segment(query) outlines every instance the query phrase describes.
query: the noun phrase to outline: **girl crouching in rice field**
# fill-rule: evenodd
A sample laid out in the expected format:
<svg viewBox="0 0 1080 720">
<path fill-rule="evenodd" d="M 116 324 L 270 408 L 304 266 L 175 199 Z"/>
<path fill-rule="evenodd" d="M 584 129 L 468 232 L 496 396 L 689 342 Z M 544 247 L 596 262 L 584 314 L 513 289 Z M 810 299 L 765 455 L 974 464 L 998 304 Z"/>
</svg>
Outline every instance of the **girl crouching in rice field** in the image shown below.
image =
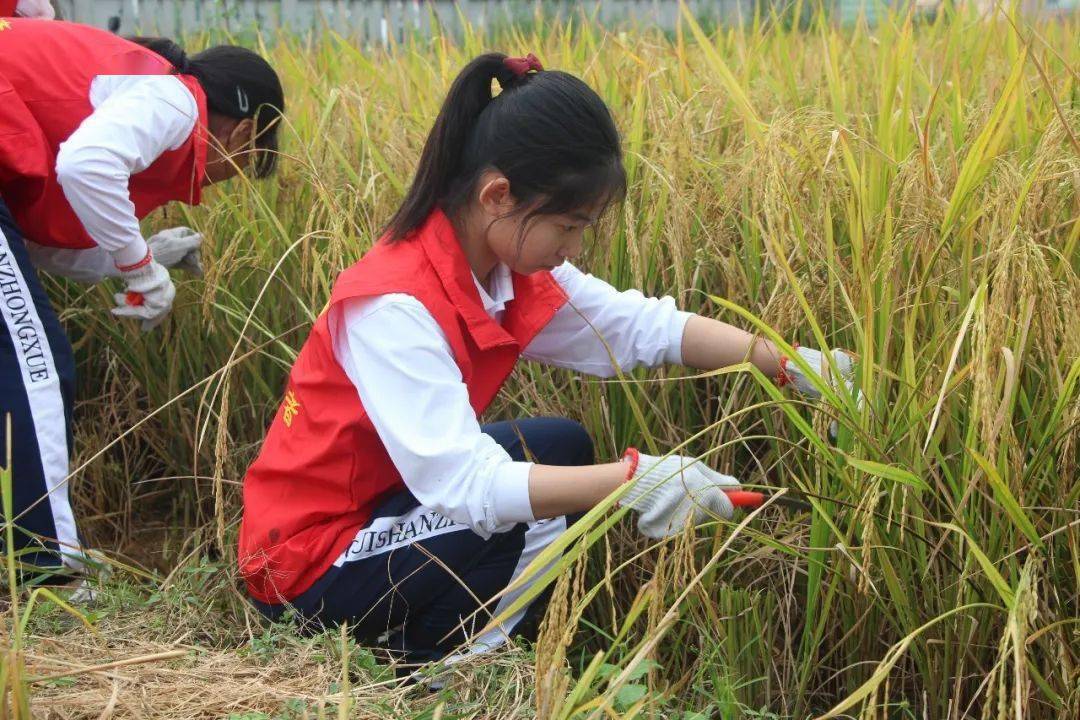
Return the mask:
<svg viewBox="0 0 1080 720">
<path fill-rule="evenodd" d="M 739 483 L 686 456 L 650 457 L 629 448 L 621 461 L 595 464 L 593 444 L 581 425 L 563 418 L 540 417 L 484 424 L 478 420 L 520 358 L 606 377 L 639 366 L 680 364 L 707 371 L 749 360 L 764 372 L 814 395 L 812 383 L 771 344 L 727 324 L 677 310 L 673 298 L 651 299 L 634 290 L 620 292 L 570 263 L 582 251 L 583 234 L 627 189 L 619 137 L 608 107 L 582 80 L 564 72 L 544 70 L 534 56 L 514 59 L 492 52 L 473 59 L 455 79 L 426 142 L 413 183 L 378 244 L 338 278 L 327 309 L 317 320 L 290 373 L 283 401 L 244 483 L 244 511 L 239 543 L 240 569 L 259 610 L 275 619 L 288 607 L 317 626 L 349 623 L 364 643 L 381 636 L 408 664 L 438 660 L 460 646 L 475 652 L 498 646 L 511 634 L 532 630 L 545 601 L 537 600 L 490 632 L 475 632 L 525 591 L 526 584 L 477 614 L 478 608 L 503 590 L 582 513 L 628 482 L 622 501 L 636 513 L 639 531 L 650 538 L 665 537 L 713 517 L 729 518 L 733 507 L 726 494 Z M 810 366 L 824 370 L 822 353 L 801 349 Z M 846 354 L 833 351 L 838 370 L 851 368 Z M 493 79 L 502 91 L 492 97 Z"/>
</svg>

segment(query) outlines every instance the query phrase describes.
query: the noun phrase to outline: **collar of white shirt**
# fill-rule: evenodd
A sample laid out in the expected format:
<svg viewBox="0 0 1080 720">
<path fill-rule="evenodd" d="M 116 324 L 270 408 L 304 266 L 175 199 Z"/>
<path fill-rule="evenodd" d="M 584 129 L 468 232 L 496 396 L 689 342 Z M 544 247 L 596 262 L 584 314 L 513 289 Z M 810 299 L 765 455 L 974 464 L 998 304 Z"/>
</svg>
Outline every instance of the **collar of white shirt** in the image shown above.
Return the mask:
<svg viewBox="0 0 1080 720">
<path fill-rule="evenodd" d="M 514 299 L 514 292 L 512 276 L 509 268 L 505 264 L 499 263 L 492 269 L 488 279 L 488 289 L 484 286 L 473 273 L 473 278 L 485 311 L 490 317 L 495 318 L 504 311 L 507 303 Z"/>
</svg>

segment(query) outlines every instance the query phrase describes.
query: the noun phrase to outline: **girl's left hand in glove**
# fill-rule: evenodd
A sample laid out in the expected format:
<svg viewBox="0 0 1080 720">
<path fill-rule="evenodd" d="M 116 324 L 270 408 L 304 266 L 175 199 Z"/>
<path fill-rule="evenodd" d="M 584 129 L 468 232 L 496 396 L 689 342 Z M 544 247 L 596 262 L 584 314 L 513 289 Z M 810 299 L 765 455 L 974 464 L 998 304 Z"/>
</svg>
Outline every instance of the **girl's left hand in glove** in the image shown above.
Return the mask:
<svg viewBox="0 0 1080 720">
<path fill-rule="evenodd" d="M 796 352 L 810 367 L 815 374 L 831 387 L 838 388 L 841 380 L 850 395 L 852 389 L 855 358 L 853 354 L 845 350 L 835 348 L 831 352 L 831 364 L 826 359 L 825 354 L 818 350 L 796 346 Z M 799 364 L 784 356 L 781 362 L 781 369 L 778 379 L 778 385 L 783 386 L 790 383 L 803 395 L 815 400 L 820 399 L 822 393 Z"/>
</svg>

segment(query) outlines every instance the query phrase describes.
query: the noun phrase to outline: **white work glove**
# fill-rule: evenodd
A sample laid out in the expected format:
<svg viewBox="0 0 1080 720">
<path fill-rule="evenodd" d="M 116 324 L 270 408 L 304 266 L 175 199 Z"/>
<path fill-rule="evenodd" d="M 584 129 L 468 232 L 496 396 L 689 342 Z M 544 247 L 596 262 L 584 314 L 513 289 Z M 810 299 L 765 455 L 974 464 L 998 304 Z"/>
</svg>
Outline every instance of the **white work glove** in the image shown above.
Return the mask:
<svg viewBox="0 0 1080 720">
<path fill-rule="evenodd" d="M 15 14 L 20 17 L 51 20 L 55 18 L 55 12 L 50 0 L 19 0 L 16 4 Z"/>
<path fill-rule="evenodd" d="M 850 395 L 853 384 L 854 355 L 844 350 L 838 349 L 831 350 L 833 365 L 828 364 L 821 351 L 803 347 L 796 347 L 796 352 L 831 387 L 837 388 L 837 377 L 837 371 Z M 820 399 L 821 393 L 804 372 L 794 361 L 784 358 L 780 375 L 780 385 L 791 383 L 803 395 L 815 400 Z"/>
<path fill-rule="evenodd" d="M 203 235 L 187 227 L 177 227 L 158 232 L 147 239 L 147 243 L 156 261 L 166 268 L 173 268 L 186 270 L 192 274 L 201 277 L 203 273 L 200 255 L 200 247 L 203 240 Z"/>
<path fill-rule="evenodd" d="M 111 311 L 114 316 L 141 319 L 141 329 L 145 332 L 153 329 L 165 318 L 171 309 L 176 293 L 167 269 L 153 259 L 152 253 L 147 253 L 148 262 L 136 268 L 128 270 L 121 268 L 120 275 L 125 284 L 125 293 L 118 293 L 113 296 L 117 306 Z"/>
<path fill-rule="evenodd" d="M 852 393 L 855 356 L 846 350 L 832 349 L 833 366 L 828 365 L 822 351 L 797 346 L 796 351 L 817 373 L 831 388 L 837 388 L 837 373 L 842 380 L 848 396 Z M 803 395 L 815 400 L 821 399 L 821 392 L 810 381 L 808 377 L 796 363 L 784 358 L 780 375 L 780 385 L 790 382 Z M 834 419 L 829 426 L 829 435 L 834 441 L 838 436 L 838 422 Z M 863 395 L 860 389 L 857 399 L 857 406 L 861 409 L 863 402 Z"/>
<path fill-rule="evenodd" d="M 725 491 L 739 488 L 739 482 L 734 478 L 714 471 L 701 462 L 692 458 L 674 455 L 663 458 L 641 454 L 631 448 L 624 459 L 632 463 L 637 455 L 637 466 L 628 482 L 630 486 L 620 500 L 620 504 L 627 506 L 638 514 L 638 530 L 648 538 L 658 539 L 679 534 L 687 524 L 698 525 L 717 516 L 727 519 L 732 516 L 733 506 Z"/>
</svg>

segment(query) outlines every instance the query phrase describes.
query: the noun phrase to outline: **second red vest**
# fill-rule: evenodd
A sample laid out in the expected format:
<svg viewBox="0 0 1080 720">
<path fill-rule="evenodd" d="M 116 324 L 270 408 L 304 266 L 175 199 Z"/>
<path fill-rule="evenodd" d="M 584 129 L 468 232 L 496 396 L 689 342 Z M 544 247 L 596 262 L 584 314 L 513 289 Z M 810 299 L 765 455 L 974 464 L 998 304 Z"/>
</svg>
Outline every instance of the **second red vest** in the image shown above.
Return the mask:
<svg viewBox="0 0 1080 720">
<path fill-rule="evenodd" d="M 466 385 L 473 409 L 479 417 L 497 394 L 526 346 L 566 302 L 566 295 L 549 272 L 513 276 L 515 297 L 507 306 L 501 325 L 486 314 L 469 266 L 449 219 L 437 209 L 419 230 L 395 245 L 381 242 L 337 279 L 328 308 L 317 320 L 290 373 L 284 399 L 270 427 L 260 453 L 244 478 L 244 509 L 239 544 L 240 567 L 252 595 L 263 602 L 278 603 L 293 599 L 313 584 L 344 551 L 382 498 L 404 489 L 404 483 L 366 413 L 355 388 L 334 357 L 328 317 L 330 307 L 351 298 L 406 292 L 420 301 L 445 333 Z"/>
<path fill-rule="evenodd" d="M 16 18 L 4 21 L 5 27 L 0 26 L 0 194 L 25 237 L 47 247 L 88 248 L 95 246 L 67 201 L 55 176 L 57 149 L 93 111 L 89 96 L 91 82 L 99 75 L 157 75 L 174 73 L 172 66 L 158 54 L 100 29 L 66 22 Z M 169 201 L 177 200 L 194 205 L 200 203 L 208 139 L 206 97 L 199 83 L 191 76 L 179 75 L 180 80 L 196 98 L 199 114 L 192 134 L 180 148 L 166 152 L 144 170 L 130 177 L 129 192 L 139 220 Z"/>
</svg>

